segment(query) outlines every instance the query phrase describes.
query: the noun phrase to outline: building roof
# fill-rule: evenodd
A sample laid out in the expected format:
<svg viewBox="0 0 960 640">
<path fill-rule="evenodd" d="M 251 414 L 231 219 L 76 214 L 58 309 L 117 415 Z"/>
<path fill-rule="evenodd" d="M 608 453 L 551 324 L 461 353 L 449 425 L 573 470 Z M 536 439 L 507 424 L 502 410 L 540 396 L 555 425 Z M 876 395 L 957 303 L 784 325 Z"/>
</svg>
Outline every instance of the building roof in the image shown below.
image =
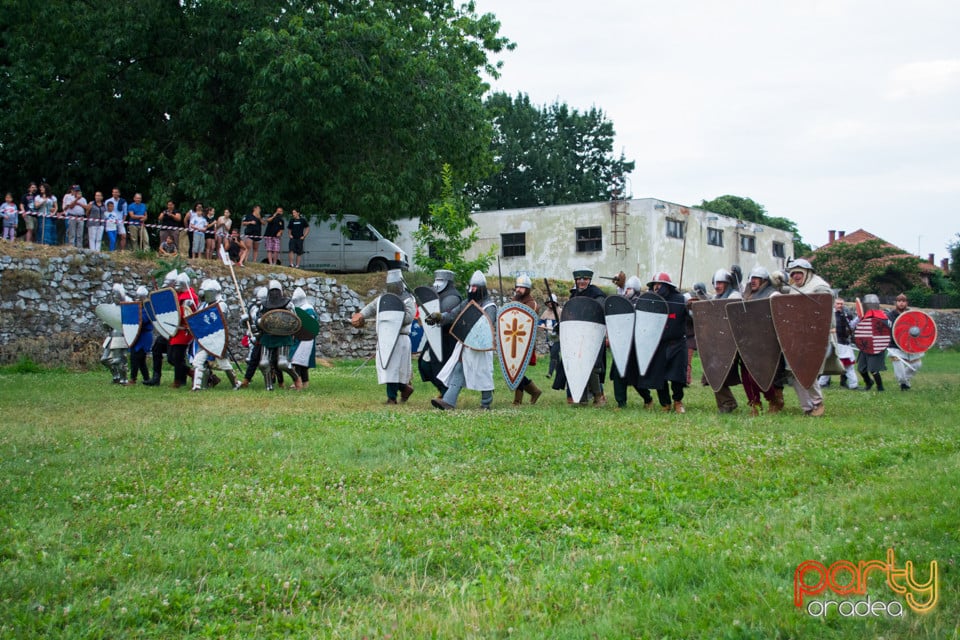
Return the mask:
<svg viewBox="0 0 960 640">
<path fill-rule="evenodd" d="M 869 241 L 878 240 L 882 242 L 885 247 L 889 247 L 899 251 L 899 253 L 890 255 L 898 257 L 905 256 L 915 257 L 920 260 L 919 269 L 921 273 L 928 274 L 934 271 L 942 271 L 939 267 L 914 255 L 895 245 L 861 228 L 853 232 L 839 235 L 813 252 L 814 256 L 821 249 L 836 243 L 858 244 Z"/>
</svg>

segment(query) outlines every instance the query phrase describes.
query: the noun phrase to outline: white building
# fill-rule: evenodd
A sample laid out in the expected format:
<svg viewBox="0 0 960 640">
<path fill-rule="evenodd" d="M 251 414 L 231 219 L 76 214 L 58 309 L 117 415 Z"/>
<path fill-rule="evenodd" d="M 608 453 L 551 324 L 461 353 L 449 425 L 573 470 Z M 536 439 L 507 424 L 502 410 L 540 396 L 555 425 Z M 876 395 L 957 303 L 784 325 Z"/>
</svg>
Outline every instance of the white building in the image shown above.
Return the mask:
<svg viewBox="0 0 960 640">
<path fill-rule="evenodd" d="M 652 198 L 534 208 L 476 212 L 473 217 L 479 227 L 479 239 L 467 256 L 469 260 L 496 246 L 504 277 L 525 273 L 534 278 L 572 279 L 572 271 L 583 266 L 593 269 L 597 277 L 612 276 L 622 270 L 628 275 L 638 275 L 645 284 L 657 272 L 666 271 L 681 288 L 689 289 L 695 281 L 710 284 L 713 272 L 739 263 L 745 276 L 758 264 L 771 271 L 783 268 L 787 259 L 793 255 L 793 236 L 787 232 Z M 411 256 L 415 255 L 412 234 L 417 221 L 400 221 L 401 235 L 397 243 Z"/>
</svg>

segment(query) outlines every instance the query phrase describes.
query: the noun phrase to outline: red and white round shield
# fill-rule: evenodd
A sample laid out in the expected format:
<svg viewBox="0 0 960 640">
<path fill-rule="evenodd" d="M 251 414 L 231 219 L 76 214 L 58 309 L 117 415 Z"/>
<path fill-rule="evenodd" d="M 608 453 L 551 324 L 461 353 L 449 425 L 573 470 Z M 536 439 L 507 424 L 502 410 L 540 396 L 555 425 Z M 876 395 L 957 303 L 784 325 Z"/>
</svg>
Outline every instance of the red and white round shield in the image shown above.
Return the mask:
<svg viewBox="0 0 960 640">
<path fill-rule="evenodd" d="M 893 336 L 896 343 L 901 349 L 909 353 L 923 353 L 935 344 L 937 337 L 937 329 L 936 324 L 932 317 L 922 311 L 910 310 L 899 315 L 893 326 Z"/>
</svg>

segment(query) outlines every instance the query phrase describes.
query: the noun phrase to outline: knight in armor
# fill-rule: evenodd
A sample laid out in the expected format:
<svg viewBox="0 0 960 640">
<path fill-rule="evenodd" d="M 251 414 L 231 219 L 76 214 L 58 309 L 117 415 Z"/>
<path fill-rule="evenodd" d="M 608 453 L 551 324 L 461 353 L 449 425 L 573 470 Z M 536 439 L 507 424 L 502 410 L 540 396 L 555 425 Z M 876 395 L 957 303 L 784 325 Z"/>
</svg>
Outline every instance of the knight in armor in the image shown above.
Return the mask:
<svg viewBox="0 0 960 640">
<path fill-rule="evenodd" d="M 173 389 L 186 385 L 189 374 L 189 367 L 187 361 L 187 351 L 193 339 L 183 318 L 193 313 L 199 308 L 199 299 L 191 284 L 190 276 L 186 273 L 179 273 L 176 279 L 175 286 L 180 308 L 180 325 L 176 333 L 169 339 L 168 354 L 168 360 L 174 369 L 174 378 Z"/>
<path fill-rule="evenodd" d="M 631 348 L 625 372 L 622 376 L 615 365 L 612 369 L 610 377 L 613 384 L 615 400 L 619 408 L 625 408 L 627 401 L 628 387 L 632 386 L 644 401 L 644 408 L 649 410 L 653 405 L 652 395 L 648 389 L 639 386 L 639 368 L 635 350 Z M 636 307 L 638 301 L 643 294 L 641 280 L 636 276 L 630 276 L 624 283 L 624 295 Z"/>
<path fill-rule="evenodd" d="M 406 402 L 414 391 L 412 384 L 412 347 L 410 337 L 410 331 L 416 312 L 416 303 L 412 295 L 406 290 L 400 269 L 389 269 L 386 278 L 386 292 L 400 298 L 403 304 L 403 315 L 400 331 L 386 364 L 382 364 L 379 358 L 375 358 L 378 383 L 386 386 L 387 405 L 396 405 L 399 397 L 401 402 Z M 367 320 L 378 316 L 379 305 L 382 296 L 378 296 L 351 317 L 351 324 L 358 328 L 363 327 Z M 378 329 L 381 320 L 378 318 Z M 394 325 L 391 329 L 396 330 Z"/>
<path fill-rule="evenodd" d="M 530 308 L 536 313 L 540 309 L 538 304 L 532 295 L 532 282 L 529 276 L 525 275 L 521 275 L 516 279 L 513 301 L 523 304 Z M 513 405 L 521 405 L 523 400 L 523 396 L 525 392 L 530 395 L 530 404 L 536 404 L 542 392 L 532 380 L 525 376 L 521 380 L 515 392 Z M 534 366 L 536 363 L 536 352 L 534 351 L 528 366 Z"/>
<path fill-rule="evenodd" d="M 561 363 L 551 388 L 555 390 L 566 390 L 568 404 L 587 404 L 592 396 L 594 406 L 602 406 L 606 404 L 606 400 L 603 389 L 603 385 L 606 375 L 606 347 L 602 346 L 598 354 L 593 368 L 589 377 L 584 397 L 579 399 L 572 398 L 562 364 L 562 352 L 561 356 Z M 590 268 L 582 267 L 573 272 L 575 286 L 570 292 L 570 298 L 581 296 L 593 298 L 602 304 L 607 295 L 598 287 L 592 283 L 594 273 Z"/>
<path fill-rule="evenodd" d="M 158 386 L 161 380 L 163 359 L 168 352 L 169 344 L 169 339 L 157 331 L 155 337 L 151 350 L 153 369 L 153 376 L 148 380 L 144 380 L 143 384 L 149 386 Z M 175 287 L 178 272 L 174 269 L 167 273 L 164 278 L 163 284 L 163 288 L 171 288 Z"/>
<path fill-rule="evenodd" d="M 687 353 L 687 378 L 686 383 L 689 387 L 692 383 L 692 363 L 694 354 L 697 350 L 697 346 L 694 323 L 691 311 L 692 302 L 696 300 L 707 300 L 708 296 L 706 290 L 706 286 L 703 282 L 698 282 L 693 285 L 693 292 L 684 294 L 687 304 L 688 313 L 686 323 Z"/>
<path fill-rule="evenodd" d="M 290 375 L 296 390 L 302 390 L 302 381 L 288 358 L 289 349 L 293 343 L 293 337 L 289 335 L 278 335 L 270 333 L 265 328 L 259 339 L 262 349 L 259 366 L 266 380 L 266 387 L 268 391 L 273 391 L 273 370 L 278 369 Z M 276 280 L 271 280 L 268 285 L 267 292 L 267 298 L 263 305 L 263 313 L 278 309 L 282 309 L 295 314 L 295 309 L 290 299 L 284 296 L 280 283 Z"/>
<path fill-rule="evenodd" d="M 128 346 L 121 329 L 109 327 L 110 331 L 103 344 L 103 351 L 100 359 L 101 363 L 111 371 L 113 384 L 128 385 L 126 360 L 126 354 Z M 131 301 L 127 294 L 123 285 L 119 283 L 115 283 L 112 288 L 112 302 L 117 305 L 121 303 Z"/>
<path fill-rule="evenodd" d="M 686 378 L 686 366 L 687 350 L 685 325 L 686 301 L 666 272 L 658 272 L 647 285 L 652 291 L 663 298 L 668 306 L 668 316 L 659 344 L 654 354 L 645 376 L 640 380 L 640 385 L 649 389 L 656 389 L 659 403 L 663 411 L 668 412 L 672 409 L 677 413 L 685 413 L 683 401 Z"/>
<path fill-rule="evenodd" d="M 714 393 L 718 410 L 720 414 L 731 413 L 739 407 L 731 388 L 741 384 L 741 378 L 739 373 L 744 367 L 738 354 L 736 359 L 720 389 Z M 743 298 L 732 272 L 722 268 L 713 273 L 712 284 L 715 291 L 714 300 L 738 300 Z"/>
<path fill-rule="evenodd" d="M 134 344 L 130 346 L 130 366 L 131 374 L 128 384 L 135 384 L 139 372 L 144 384 L 149 383 L 147 363 L 147 356 L 151 351 L 153 344 L 153 324 L 142 304 L 148 303 L 149 292 L 145 286 L 139 286 L 136 291 L 137 299 L 141 302 L 140 313 L 140 333 Z"/>
<path fill-rule="evenodd" d="M 241 388 L 247 387 L 250 383 L 258 370 L 263 350 L 260 340 L 262 332 L 258 325 L 259 318 L 264 312 L 263 306 L 267 299 L 267 288 L 262 286 L 254 289 L 254 301 L 248 309 L 247 314 L 241 315 L 242 330 L 246 332 L 248 351 L 246 362 L 247 366 L 244 377 L 241 383 Z M 277 385 L 282 388 L 283 384 L 282 372 L 274 368 L 271 373 Z"/>
<path fill-rule="evenodd" d="M 765 398 L 768 403 L 767 414 L 777 414 L 784 408 L 783 389 L 786 379 L 785 361 L 781 353 L 777 372 L 770 388 L 764 391 L 760 388 L 755 379 L 738 356 L 740 375 L 748 401 L 753 416 L 759 416 L 763 409 L 761 397 Z M 777 287 L 773 283 L 769 271 L 765 268 L 758 265 L 751 271 L 744 298 L 748 300 L 766 299 L 775 294 L 779 294 Z"/>
<path fill-rule="evenodd" d="M 560 308 L 556 294 L 551 293 L 549 300 L 546 304 L 543 312 L 539 317 L 538 324 L 543 331 L 548 348 L 550 357 L 547 378 L 551 378 L 558 369 L 560 362 L 560 344 L 558 338 L 558 329 Z"/>
<path fill-rule="evenodd" d="M 881 372 L 886 370 L 885 362 L 888 349 L 884 349 L 877 354 L 869 354 L 861 349 L 857 357 L 857 368 L 864 381 L 864 391 L 870 391 L 876 383 L 878 393 L 884 391 Z M 868 294 L 863 299 L 864 318 L 860 321 L 868 320 L 874 316 L 883 315 L 888 326 L 892 326 L 892 324 L 881 309 L 879 297 L 874 294 Z"/>
<path fill-rule="evenodd" d="M 493 374 L 493 351 L 477 351 L 458 342 L 452 347 L 450 357 L 442 370 L 437 376 L 446 387 L 442 398 L 430 400 L 433 406 L 441 410 L 453 410 L 463 387 L 481 392 L 480 409 L 491 410 L 494 389 Z M 491 299 L 488 292 L 485 277 L 480 271 L 475 271 L 470 280 L 467 299 L 448 311 L 431 314 L 426 319 L 427 323 L 433 325 L 439 324 L 443 326 L 452 324 L 471 301 L 475 302 L 480 306 L 490 323 L 491 330 L 496 326 L 497 306 Z"/>
<path fill-rule="evenodd" d="M 314 337 L 306 340 L 295 339 L 290 352 L 290 360 L 300 377 L 303 390 L 307 388 L 309 381 L 309 369 L 316 367 L 316 339 Z M 315 319 L 319 318 L 314 308 L 307 298 L 306 293 L 301 287 L 297 287 L 291 297 L 292 304 L 298 309 L 302 310 Z"/>
<path fill-rule="evenodd" d="M 858 389 L 858 379 L 855 366 L 856 358 L 853 346 L 854 332 L 859 320 L 856 315 L 846 308 L 844 299 L 839 297 L 834 301 L 834 316 L 831 343 L 844 371 L 840 378 L 840 386 L 853 390 Z M 830 385 L 830 375 L 822 375 L 819 381 L 822 388 Z"/>
<path fill-rule="evenodd" d="M 443 359 L 439 354 L 435 353 L 428 343 L 424 352 L 418 360 L 418 370 L 422 381 L 432 383 L 436 388 L 441 399 L 447 388 L 437 377 L 452 354 L 458 342 L 448 331 L 449 326 L 445 326 L 442 335 Z M 455 274 L 449 270 L 441 269 L 435 271 L 433 287 L 439 298 L 440 312 L 444 314 L 459 306 L 463 300 L 462 296 L 455 286 Z"/>
<path fill-rule="evenodd" d="M 241 387 L 229 358 L 220 357 L 207 351 L 198 341 L 196 352 L 192 360 L 193 372 L 193 391 L 199 391 L 206 387 L 210 379 L 213 367 L 225 373 L 235 391 Z M 204 305 L 200 312 L 214 306 L 219 308 L 225 325 L 229 313 L 229 309 L 222 296 L 222 287 L 216 279 L 206 279 L 201 283 L 200 296 Z"/>
<path fill-rule="evenodd" d="M 816 274 L 810 262 L 804 259 L 794 259 L 787 265 L 790 281 L 789 294 L 801 295 L 805 294 L 828 293 L 833 295 L 833 291 L 825 280 Z M 795 376 L 791 376 L 791 384 L 797 394 L 801 408 L 807 416 L 818 417 L 824 415 L 825 410 L 822 393 L 819 382 L 816 378 L 809 388 L 802 387 Z"/>
<path fill-rule="evenodd" d="M 892 345 L 888 350 L 893 367 L 894 374 L 900 386 L 901 391 L 906 391 L 910 389 L 912 379 L 922 365 L 923 353 L 911 353 L 903 349 L 896 341 L 895 335 L 891 337 Z M 895 308 L 886 312 L 891 328 L 899 316 L 908 310 L 908 298 L 904 293 L 900 293 L 895 299 Z"/>
</svg>

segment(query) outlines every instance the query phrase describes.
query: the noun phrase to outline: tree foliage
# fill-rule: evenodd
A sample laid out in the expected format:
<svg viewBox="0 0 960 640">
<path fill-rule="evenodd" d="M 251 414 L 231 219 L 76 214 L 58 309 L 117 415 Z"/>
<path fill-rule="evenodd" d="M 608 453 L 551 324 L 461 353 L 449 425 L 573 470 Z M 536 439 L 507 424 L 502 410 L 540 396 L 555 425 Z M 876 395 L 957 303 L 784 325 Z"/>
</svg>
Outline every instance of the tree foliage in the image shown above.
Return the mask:
<svg viewBox="0 0 960 640">
<path fill-rule="evenodd" d="M 624 190 L 624 176 L 634 169 L 635 163 L 613 155 L 614 127 L 602 111 L 594 107 L 583 113 L 559 102 L 544 108 L 534 107 L 526 94 L 520 93 L 514 98 L 500 92 L 490 95 L 485 104 L 488 116 L 494 127 L 494 135 L 491 147 L 495 164 L 495 173 L 469 190 L 476 206 L 484 210 L 554 205 L 609 200 L 614 193 L 622 197 Z"/>
<path fill-rule="evenodd" d="M 812 263 L 820 275 L 835 288 L 839 289 L 849 296 L 860 296 L 872 293 L 882 295 L 895 295 L 921 285 L 920 259 L 877 239 L 858 243 L 836 242 L 821 248 L 814 254 Z"/>
<path fill-rule="evenodd" d="M 776 217 L 768 215 L 764 206 L 750 199 L 731 195 L 724 195 L 709 201 L 703 200 L 698 208 L 722 215 L 786 231 L 794 235 L 794 256 L 802 256 L 809 255 L 812 251 L 812 247 L 803 241 L 795 222 L 783 217 Z"/>
<path fill-rule="evenodd" d="M 0 15 L 0 58 L 4 70 L 0 82 L 0 183 L 13 187 L 41 177 L 55 184 L 82 183 L 142 191 L 152 204 L 171 199 L 200 199 L 239 209 L 259 202 L 295 205 L 311 216 L 353 213 L 388 229 L 392 220 L 422 213 L 441 190 L 436 168 L 448 161 L 473 180 L 488 170 L 492 131 L 481 98 L 488 88 L 479 73 L 498 74 L 489 56 L 513 45 L 498 35 L 499 24 L 492 14 L 477 15 L 472 2 L 458 8 L 453 0 L 379 0 L 373 3 L 308 0 L 143 0 L 128 3 L 109 0 L 5 0 Z"/>
<path fill-rule="evenodd" d="M 467 282 L 474 271 L 487 272 L 495 256 L 495 248 L 471 261 L 464 261 L 464 254 L 477 240 L 479 232 L 464 199 L 454 187 L 453 171 L 449 165 L 444 165 L 441 174 L 442 187 L 440 200 L 430 205 L 428 215 L 414 234 L 417 245 L 415 249 L 415 261 L 419 267 L 432 272 L 438 269 L 447 269 L 453 271 L 456 275 L 457 282 Z"/>
<path fill-rule="evenodd" d="M 954 291 L 960 295 L 960 233 L 958 233 L 947 247 L 950 255 L 950 267 L 948 276 L 952 283 Z"/>
</svg>

